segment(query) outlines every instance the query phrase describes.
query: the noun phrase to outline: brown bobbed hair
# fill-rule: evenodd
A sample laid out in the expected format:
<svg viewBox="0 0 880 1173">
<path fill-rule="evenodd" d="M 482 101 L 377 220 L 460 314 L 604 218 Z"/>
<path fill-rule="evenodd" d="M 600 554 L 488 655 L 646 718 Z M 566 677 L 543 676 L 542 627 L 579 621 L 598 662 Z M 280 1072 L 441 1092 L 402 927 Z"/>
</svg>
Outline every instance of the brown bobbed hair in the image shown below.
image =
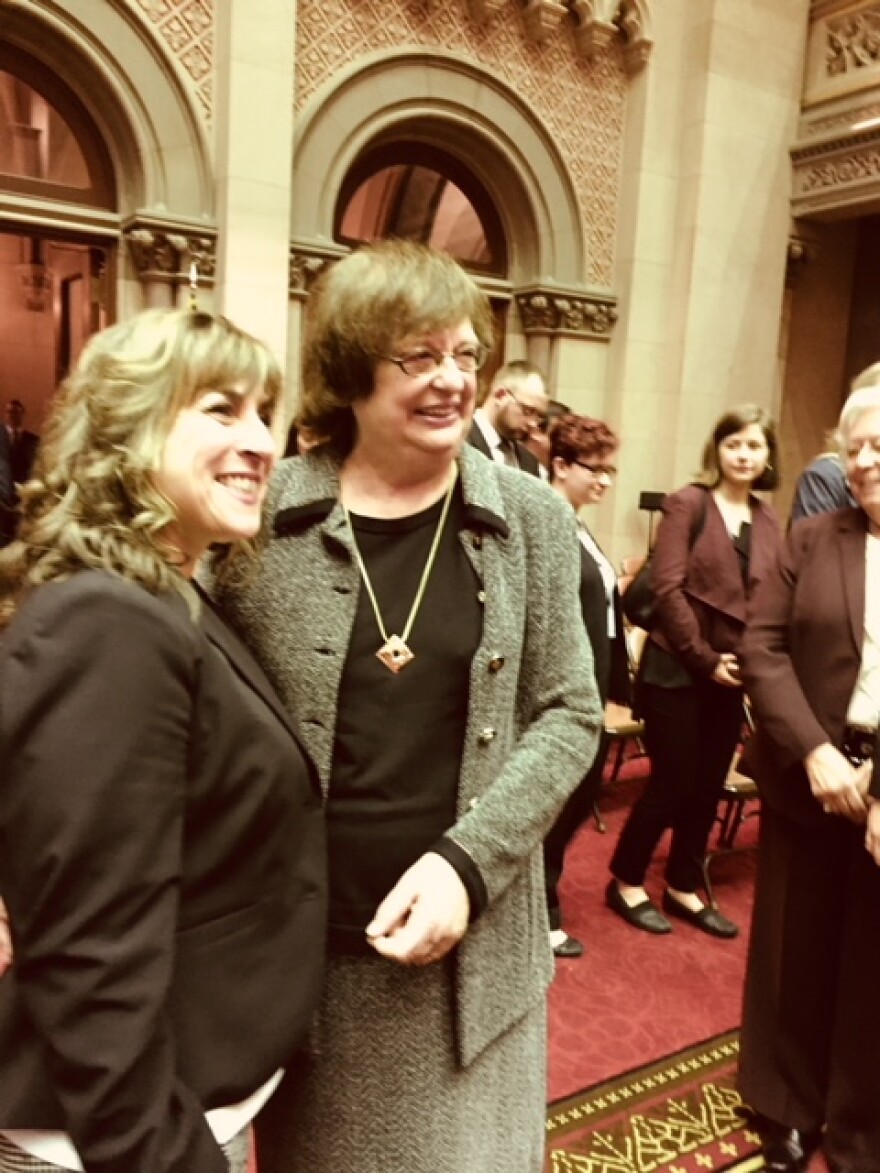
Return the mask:
<svg viewBox="0 0 880 1173">
<path fill-rule="evenodd" d="M 24 594 L 31 588 L 87 568 L 105 569 L 154 591 L 179 585 L 178 554 L 165 540 L 166 529 L 176 518 L 174 507 L 155 486 L 153 473 L 161 467 L 167 438 L 179 412 L 207 390 L 227 388 L 238 383 L 263 390 L 270 412 L 278 408 L 282 390 L 281 369 L 268 347 L 221 316 L 190 310 L 149 309 L 93 335 L 54 399 L 31 480 L 21 489 L 22 507 L 18 539 L 0 554 L 0 628 L 8 621 Z"/>
<path fill-rule="evenodd" d="M 594 461 L 604 461 L 619 448 L 619 438 L 604 422 L 594 418 L 569 412 L 560 416 L 553 424 L 550 431 L 551 481 L 553 477 L 553 459 L 558 458 L 567 464 L 580 460 L 587 462 Z"/>
<path fill-rule="evenodd" d="M 758 405 L 746 404 L 729 409 L 717 421 L 703 451 L 700 482 L 714 488 L 720 481 L 720 468 L 718 460 L 718 446 L 728 437 L 755 423 L 761 428 L 768 447 L 767 464 L 763 472 L 750 486 L 756 491 L 770 491 L 777 488 L 780 479 L 778 446 L 775 423 L 766 411 Z"/>
<path fill-rule="evenodd" d="M 482 345 L 490 349 L 493 341 L 493 316 L 488 298 L 451 256 L 420 244 L 395 240 L 366 245 L 326 269 L 316 283 L 309 300 L 303 359 L 303 389 L 296 419 L 314 429 L 339 455 L 346 455 L 354 444 L 355 426 L 351 404 L 372 394 L 376 361 L 394 354 L 401 342 L 429 333 L 454 328 L 468 319 Z"/>
</svg>

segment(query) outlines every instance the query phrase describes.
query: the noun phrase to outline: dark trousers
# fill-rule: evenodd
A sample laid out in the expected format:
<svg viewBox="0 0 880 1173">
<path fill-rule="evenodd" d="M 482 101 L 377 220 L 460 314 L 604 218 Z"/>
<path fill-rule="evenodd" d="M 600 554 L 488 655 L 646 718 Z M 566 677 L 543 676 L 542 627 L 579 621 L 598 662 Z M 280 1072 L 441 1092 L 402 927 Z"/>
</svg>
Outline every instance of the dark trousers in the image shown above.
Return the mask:
<svg viewBox="0 0 880 1173">
<path fill-rule="evenodd" d="M 765 804 L 762 810 L 758 870 L 745 992 L 739 1087 L 746 1102 L 758 1112 L 786 1126 L 811 1131 L 827 1126 L 823 1144 L 832 1168 L 845 1173 L 876 1173 L 880 1168 L 880 1016 L 875 1010 L 880 981 L 880 871 L 863 846 L 864 828 L 832 814 L 818 827 L 797 823 Z"/>
<path fill-rule="evenodd" d="M 593 764 L 576 789 L 569 797 L 544 842 L 545 889 L 551 930 L 561 928 L 561 914 L 558 888 L 563 870 L 565 853 L 572 839 L 580 827 L 591 815 L 601 787 L 603 773 L 609 745 L 607 736 L 603 733 Z"/>
<path fill-rule="evenodd" d="M 623 829 L 610 864 L 612 874 L 624 884 L 642 886 L 650 860 L 666 828 L 672 828 L 672 839 L 665 874 L 669 886 L 681 892 L 695 892 L 703 882 L 702 866 L 719 799 L 743 725 L 742 691 L 702 680 L 690 687 L 668 688 L 644 683 L 640 685 L 640 711 L 645 723 L 645 745 L 651 761 L 651 774 L 642 796 L 637 800 Z"/>
</svg>

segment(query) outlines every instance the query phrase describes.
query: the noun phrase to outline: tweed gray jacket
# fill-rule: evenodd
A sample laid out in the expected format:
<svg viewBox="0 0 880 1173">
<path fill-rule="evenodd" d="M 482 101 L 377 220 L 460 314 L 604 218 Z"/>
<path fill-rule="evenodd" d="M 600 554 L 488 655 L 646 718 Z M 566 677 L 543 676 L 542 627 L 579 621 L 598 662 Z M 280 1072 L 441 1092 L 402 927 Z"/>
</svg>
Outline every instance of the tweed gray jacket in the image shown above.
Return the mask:
<svg viewBox="0 0 880 1173">
<path fill-rule="evenodd" d="M 595 753 L 602 716 L 579 604 L 580 552 L 573 511 L 541 481 L 495 464 L 466 444 L 458 460 L 467 521 L 459 536 L 483 589 L 484 617 L 482 639 L 471 666 L 469 712 L 459 784 L 457 820 L 447 833 L 476 863 L 486 886 L 489 903 L 456 950 L 456 1037 L 460 1061 L 465 1065 L 542 999 L 554 969 L 547 934 L 541 843 L 565 800 L 585 774 Z M 326 795 L 331 773 L 338 691 L 361 587 L 350 531 L 339 501 L 338 463 L 326 455 L 311 455 L 281 462 L 270 489 L 265 549 L 257 572 L 243 583 L 219 580 L 214 591 L 223 610 L 248 641 L 291 711 L 298 733 L 316 762 Z"/>
</svg>

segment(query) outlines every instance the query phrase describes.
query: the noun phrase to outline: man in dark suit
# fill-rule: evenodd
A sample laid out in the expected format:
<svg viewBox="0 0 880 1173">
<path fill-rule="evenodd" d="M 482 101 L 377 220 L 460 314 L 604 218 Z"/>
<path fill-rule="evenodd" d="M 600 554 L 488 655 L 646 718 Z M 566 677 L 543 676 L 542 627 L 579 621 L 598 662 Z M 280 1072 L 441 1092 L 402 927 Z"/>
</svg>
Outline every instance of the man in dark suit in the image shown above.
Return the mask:
<svg viewBox="0 0 880 1173">
<path fill-rule="evenodd" d="M 36 454 L 39 438 L 36 434 L 24 428 L 25 409 L 23 403 L 18 399 L 11 399 L 6 406 L 6 431 L 9 443 L 12 478 L 15 484 L 21 484 L 29 479 Z"/>
<path fill-rule="evenodd" d="M 12 536 L 14 516 L 12 512 L 15 500 L 9 441 L 5 429 L 0 429 L 0 546 L 6 545 Z"/>
<path fill-rule="evenodd" d="M 535 476 L 541 476 L 541 466 L 537 458 L 524 446 L 532 432 L 546 427 L 549 401 L 546 392 L 544 376 L 538 368 L 523 360 L 517 360 L 507 364 L 498 370 L 474 415 L 473 423 L 468 436 L 468 442 L 496 462 L 516 467 Z"/>
</svg>

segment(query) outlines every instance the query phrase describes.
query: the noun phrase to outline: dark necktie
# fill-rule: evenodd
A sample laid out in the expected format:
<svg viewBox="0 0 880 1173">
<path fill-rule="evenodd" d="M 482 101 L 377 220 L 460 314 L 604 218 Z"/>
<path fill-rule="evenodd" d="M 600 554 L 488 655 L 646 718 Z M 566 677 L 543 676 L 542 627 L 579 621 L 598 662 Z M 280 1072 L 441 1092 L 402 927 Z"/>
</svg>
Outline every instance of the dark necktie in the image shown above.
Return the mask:
<svg viewBox="0 0 880 1173">
<path fill-rule="evenodd" d="M 520 467 L 517 453 L 515 443 L 509 439 L 501 438 L 499 442 L 499 447 L 504 457 L 504 461 L 509 467 L 518 468 Z"/>
</svg>

